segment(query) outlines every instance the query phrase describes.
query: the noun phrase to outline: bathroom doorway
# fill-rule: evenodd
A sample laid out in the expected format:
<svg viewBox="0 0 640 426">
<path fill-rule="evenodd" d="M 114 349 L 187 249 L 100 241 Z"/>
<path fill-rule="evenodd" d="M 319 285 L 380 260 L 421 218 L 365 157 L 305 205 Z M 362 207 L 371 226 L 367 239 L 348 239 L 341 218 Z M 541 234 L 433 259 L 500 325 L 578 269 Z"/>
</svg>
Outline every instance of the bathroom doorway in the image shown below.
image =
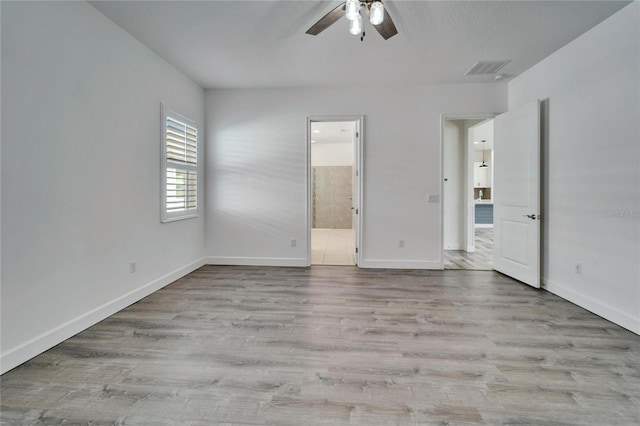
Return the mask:
<svg viewBox="0 0 640 426">
<path fill-rule="evenodd" d="M 357 265 L 357 248 L 359 205 L 358 200 L 359 186 L 358 154 L 359 150 L 360 120 L 313 119 L 309 121 L 310 155 L 309 161 L 310 175 L 310 265 L 337 265 L 352 266 Z"/>
</svg>

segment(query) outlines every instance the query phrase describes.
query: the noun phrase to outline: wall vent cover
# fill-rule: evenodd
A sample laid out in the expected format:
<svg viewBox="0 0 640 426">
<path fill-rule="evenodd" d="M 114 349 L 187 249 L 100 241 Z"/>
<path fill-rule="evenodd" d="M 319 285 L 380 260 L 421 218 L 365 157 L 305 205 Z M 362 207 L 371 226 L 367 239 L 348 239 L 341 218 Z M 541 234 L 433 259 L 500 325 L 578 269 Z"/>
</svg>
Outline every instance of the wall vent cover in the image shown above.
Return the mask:
<svg viewBox="0 0 640 426">
<path fill-rule="evenodd" d="M 479 61 L 474 64 L 465 74 L 466 76 L 475 75 L 493 75 L 497 73 L 501 69 L 511 61 L 507 60 L 508 61 Z"/>
</svg>

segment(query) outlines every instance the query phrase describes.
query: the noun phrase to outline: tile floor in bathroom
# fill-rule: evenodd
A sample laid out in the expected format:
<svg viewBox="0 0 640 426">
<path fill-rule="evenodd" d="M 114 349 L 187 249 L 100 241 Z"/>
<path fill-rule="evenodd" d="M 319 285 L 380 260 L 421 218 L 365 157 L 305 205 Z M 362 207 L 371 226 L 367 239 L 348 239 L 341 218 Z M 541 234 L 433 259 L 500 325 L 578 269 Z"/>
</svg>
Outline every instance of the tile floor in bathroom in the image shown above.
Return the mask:
<svg viewBox="0 0 640 426">
<path fill-rule="evenodd" d="M 312 246 L 311 261 L 312 265 L 347 265 L 351 266 L 355 265 L 353 257 L 354 247 L 354 240 L 355 238 L 353 229 L 312 229 Z"/>
</svg>

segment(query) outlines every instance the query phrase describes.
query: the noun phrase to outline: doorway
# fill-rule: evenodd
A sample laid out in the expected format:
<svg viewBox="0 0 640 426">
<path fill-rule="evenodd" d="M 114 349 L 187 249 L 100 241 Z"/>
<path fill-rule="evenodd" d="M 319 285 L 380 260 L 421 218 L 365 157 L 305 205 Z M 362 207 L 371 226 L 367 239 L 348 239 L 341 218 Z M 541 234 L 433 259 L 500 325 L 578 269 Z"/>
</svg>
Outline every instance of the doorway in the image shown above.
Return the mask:
<svg viewBox="0 0 640 426">
<path fill-rule="evenodd" d="M 493 135 L 493 116 L 475 117 L 444 117 L 442 127 L 443 177 L 443 201 L 442 205 L 443 223 L 442 256 L 444 269 L 493 270 Z"/>
<path fill-rule="evenodd" d="M 353 266 L 358 264 L 358 253 L 360 201 L 360 139 L 361 117 L 341 117 L 337 118 L 309 118 L 309 155 L 308 163 L 309 175 L 309 255 L 310 265 L 330 265 Z"/>
</svg>

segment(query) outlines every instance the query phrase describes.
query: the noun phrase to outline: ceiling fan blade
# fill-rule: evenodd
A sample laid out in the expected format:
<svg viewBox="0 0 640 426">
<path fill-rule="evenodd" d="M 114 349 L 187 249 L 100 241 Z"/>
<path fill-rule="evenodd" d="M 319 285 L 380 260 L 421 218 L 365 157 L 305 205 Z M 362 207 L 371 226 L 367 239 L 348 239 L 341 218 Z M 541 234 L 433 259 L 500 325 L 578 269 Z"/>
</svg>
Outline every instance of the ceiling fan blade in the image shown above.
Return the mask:
<svg viewBox="0 0 640 426">
<path fill-rule="evenodd" d="M 399 33 L 396 28 L 396 27 L 385 7 L 384 12 L 384 18 L 382 23 L 378 25 L 374 25 L 374 26 L 381 36 L 386 40 Z"/>
<path fill-rule="evenodd" d="M 310 28 L 306 32 L 305 34 L 316 35 L 323 31 L 342 17 L 344 16 L 345 12 L 345 6 L 346 2 L 341 4 L 332 10 L 319 20 Z"/>
</svg>

